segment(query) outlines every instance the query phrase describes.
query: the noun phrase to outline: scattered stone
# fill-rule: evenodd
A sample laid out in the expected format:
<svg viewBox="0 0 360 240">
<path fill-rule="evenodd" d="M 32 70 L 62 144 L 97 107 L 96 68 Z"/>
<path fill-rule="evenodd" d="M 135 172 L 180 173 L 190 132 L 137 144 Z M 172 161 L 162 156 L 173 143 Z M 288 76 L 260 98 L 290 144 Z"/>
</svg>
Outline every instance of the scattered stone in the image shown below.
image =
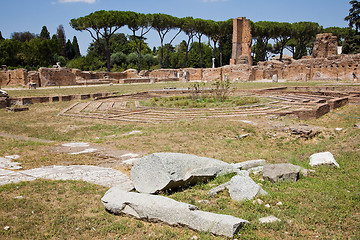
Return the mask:
<svg viewBox="0 0 360 240">
<path fill-rule="evenodd" d="M 360 128 L 360 123 L 356 124 L 354 124 L 354 128 Z"/>
<path fill-rule="evenodd" d="M 94 148 L 89 148 L 78 152 L 69 153 L 69 154 L 74 155 L 82 154 L 86 153 L 90 153 L 95 152 L 98 150 Z"/>
<path fill-rule="evenodd" d="M 264 223 L 262 224 L 269 223 L 280 222 L 281 220 L 272 215 L 271 216 L 265 217 L 259 219 L 260 223 Z"/>
<path fill-rule="evenodd" d="M 191 240 L 198 240 L 198 237 L 197 236 L 193 236 L 192 235 Z"/>
<path fill-rule="evenodd" d="M 141 134 L 144 132 L 141 131 L 135 130 L 128 133 L 122 135 L 126 136 L 129 135 Z"/>
<path fill-rule="evenodd" d="M 299 176 L 299 172 L 303 169 L 299 166 L 287 163 L 283 163 L 281 164 L 268 164 L 264 166 L 263 173 L 263 177 L 264 179 L 272 182 L 275 183 L 279 181 L 283 181 L 285 180 L 292 181 L 294 182 L 298 180 Z"/>
<path fill-rule="evenodd" d="M 342 131 L 344 129 L 342 128 L 335 128 L 336 131 Z"/>
<path fill-rule="evenodd" d="M 205 204 L 209 205 L 210 203 L 210 201 L 208 200 L 198 200 L 200 201 L 196 201 L 201 204 Z"/>
<path fill-rule="evenodd" d="M 11 183 L 15 183 L 23 181 L 31 181 L 40 178 L 54 180 L 80 180 L 108 187 L 117 186 L 125 191 L 129 191 L 133 189 L 133 185 L 128 177 L 120 171 L 109 168 L 104 168 L 95 166 L 81 165 L 71 165 L 69 166 L 50 166 L 16 172 L 5 170 L 0 169 L 0 185 Z"/>
<path fill-rule="evenodd" d="M 140 155 L 132 153 L 129 153 L 121 155 L 122 158 L 135 158 L 139 156 Z"/>
<path fill-rule="evenodd" d="M 5 91 L 1 89 L 0 90 L 0 97 L 8 97 L 8 93 Z"/>
<path fill-rule="evenodd" d="M 315 136 L 320 133 L 318 129 L 319 128 L 312 127 L 305 125 L 300 125 L 296 126 L 290 126 L 289 128 L 291 132 L 291 134 L 296 135 L 297 135 L 303 138 L 310 139 L 314 137 Z"/>
<path fill-rule="evenodd" d="M 73 143 L 68 143 L 62 144 L 62 146 L 67 147 L 88 147 L 90 146 L 89 143 L 81 142 L 75 142 Z"/>
<path fill-rule="evenodd" d="M 257 174 L 259 174 L 263 172 L 263 168 L 265 167 L 262 166 L 258 166 L 260 167 L 256 167 L 248 169 L 249 173 L 252 173 L 256 175 Z"/>
<path fill-rule="evenodd" d="M 230 196 L 232 199 L 237 201 L 250 200 L 255 197 L 258 196 L 263 195 L 267 195 L 267 192 L 265 191 L 249 177 L 249 173 L 246 171 L 240 171 L 242 172 L 238 175 L 234 176 L 230 181 L 210 190 L 208 193 L 209 196 L 214 197 L 218 192 L 222 191 L 226 188 L 228 189 Z"/>
<path fill-rule="evenodd" d="M 236 137 L 234 139 L 238 140 L 241 139 L 248 137 L 250 134 L 248 133 L 246 134 L 234 136 Z"/>
<path fill-rule="evenodd" d="M 281 201 L 277 203 L 276 206 L 282 206 L 283 205 Z"/>
<path fill-rule="evenodd" d="M 131 178 L 137 191 L 144 193 L 154 193 L 191 185 L 211 179 L 218 175 L 236 171 L 231 165 L 222 161 L 188 154 L 176 153 L 155 153 L 144 157 L 137 161 L 131 171 Z"/>
<path fill-rule="evenodd" d="M 16 112 L 27 111 L 30 109 L 27 107 L 7 107 L 6 109 L 7 111 Z"/>
<path fill-rule="evenodd" d="M 9 156 L 5 156 L 5 158 L 15 160 L 20 158 L 20 156 L 18 155 L 11 155 Z"/>
<path fill-rule="evenodd" d="M 5 226 L 3 229 L 6 231 L 10 229 L 10 226 Z"/>
<path fill-rule="evenodd" d="M 270 204 L 266 204 L 265 206 L 266 208 L 270 208 L 271 207 Z"/>
<path fill-rule="evenodd" d="M 264 166 L 266 164 L 266 160 L 260 159 L 258 160 L 252 160 L 238 163 L 232 164 L 231 165 L 238 169 L 242 170 L 246 170 L 260 166 Z"/>
<path fill-rule="evenodd" d="M 14 155 L 12 156 L 7 156 L 4 158 L 0 158 L 0 168 L 5 169 L 13 170 L 17 170 L 22 169 L 21 164 L 18 162 L 13 162 L 12 159 L 17 159 L 12 157 L 16 156 Z"/>
<path fill-rule="evenodd" d="M 214 197 L 220 192 L 224 191 L 226 187 L 227 184 L 228 186 L 229 182 L 228 182 L 224 184 L 223 184 L 211 189 L 207 194 L 209 197 Z"/>
<path fill-rule="evenodd" d="M 302 168 L 301 171 L 300 171 L 303 176 L 306 177 L 311 173 L 315 173 L 315 170 L 308 169 Z"/>
<path fill-rule="evenodd" d="M 217 235 L 221 235 L 229 237 L 233 237 L 247 221 L 233 216 L 200 211 L 196 206 L 176 201 L 172 199 L 162 196 L 131 192 L 124 191 L 117 187 L 113 187 L 105 193 L 102 199 L 101 199 L 107 210 L 115 214 L 123 214 L 132 216 L 136 218 L 156 222 L 163 222 L 175 226 L 185 226 L 198 231 L 210 232 Z"/>
<path fill-rule="evenodd" d="M 329 152 L 323 152 L 319 153 L 316 153 L 310 156 L 310 161 L 309 165 L 313 167 L 315 166 L 322 165 L 330 165 L 335 166 L 338 168 L 340 168 L 339 164 L 336 161 L 333 155 Z"/>
<path fill-rule="evenodd" d="M 231 179 L 229 183 L 226 187 L 229 191 L 231 198 L 237 201 L 250 200 L 256 196 L 267 195 L 267 192 L 265 191 L 257 184 L 247 175 L 236 175 Z"/>
<path fill-rule="evenodd" d="M 126 165 L 133 166 L 136 162 L 140 160 L 142 158 L 131 158 L 127 160 L 124 160 L 122 163 Z"/>
<path fill-rule="evenodd" d="M 15 199 L 23 199 L 23 196 L 17 196 L 15 197 L 13 198 Z"/>
<path fill-rule="evenodd" d="M 253 200 L 253 204 L 257 204 L 256 203 L 260 205 L 262 205 L 264 202 L 260 199 L 255 199 L 257 200 Z"/>
<path fill-rule="evenodd" d="M 241 122 L 253 125 L 256 125 L 254 122 L 246 120 L 240 120 Z"/>
<path fill-rule="evenodd" d="M 277 83 L 278 81 L 278 75 L 276 74 L 275 73 L 272 77 L 272 82 Z"/>
</svg>

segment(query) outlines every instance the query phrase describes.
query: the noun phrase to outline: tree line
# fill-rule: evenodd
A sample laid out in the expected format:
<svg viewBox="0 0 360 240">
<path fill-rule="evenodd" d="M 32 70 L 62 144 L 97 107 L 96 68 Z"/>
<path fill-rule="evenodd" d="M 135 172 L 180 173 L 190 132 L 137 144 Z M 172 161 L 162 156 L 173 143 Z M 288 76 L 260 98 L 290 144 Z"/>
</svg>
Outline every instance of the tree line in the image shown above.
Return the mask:
<svg viewBox="0 0 360 240">
<path fill-rule="evenodd" d="M 9 66 L 10 67 L 24 67 L 30 70 L 35 70 L 42 66 L 47 67 L 59 62 L 64 66 L 67 61 L 81 56 L 78 42 L 76 36 L 74 36 L 72 41 L 68 40 L 66 41 L 65 31 L 63 25 L 59 25 L 57 29 L 57 33 L 50 38 L 50 34 L 46 26 L 43 26 L 40 34 L 36 34 L 28 32 L 13 32 L 10 39 L 4 39 L 0 31 L 0 64 Z"/>
<path fill-rule="evenodd" d="M 81 58 L 76 37 L 71 41 L 65 41 L 65 33 L 61 25 L 51 39 L 45 27 L 39 36 L 29 33 L 13 33 L 11 39 L 0 40 L 0 63 L 11 66 L 50 65 L 56 61 L 67 62 L 67 66 L 87 70 L 94 70 L 121 71 L 128 68 L 147 69 L 193 67 L 211 67 L 211 59 L 215 58 L 216 66 L 222 66 L 228 64 L 231 57 L 233 24 L 232 19 L 224 21 L 215 21 L 189 17 L 179 18 L 165 14 L 146 14 L 127 11 L 107 11 L 101 10 L 79 18 L 71 19 L 70 24 L 73 28 L 79 31 L 87 31 L 93 40 L 88 49 L 87 55 Z M 252 55 L 255 64 L 260 61 L 265 61 L 274 55 L 279 54 L 281 61 L 286 48 L 296 60 L 311 53 L 317 33 L 330 32 L 337 36 L 339 45 L 343 46 L 343 53 L 360 53 L 360 36 L 359 32 L 360 20 L 359 13 L 360 5 L 359 1 L 350 1 L 351 7 L 349 14 L 344 20 L 349 22 L 349 28 L 330 27 L 325 29 L 317 23 L 311 22 L 298 22 L 294 23 L 265 21 L 251 22 L 252 42 Z M 149 31 L 155 31 L 159 37 L 159 47 L 150 49 L 146 42 Z M 132 33 L 127 36 L 119 30 L 126 26 Z M 173 46 L 173 41 L 180 36 L 184 36 L 180 44 Z"/>
</svg>

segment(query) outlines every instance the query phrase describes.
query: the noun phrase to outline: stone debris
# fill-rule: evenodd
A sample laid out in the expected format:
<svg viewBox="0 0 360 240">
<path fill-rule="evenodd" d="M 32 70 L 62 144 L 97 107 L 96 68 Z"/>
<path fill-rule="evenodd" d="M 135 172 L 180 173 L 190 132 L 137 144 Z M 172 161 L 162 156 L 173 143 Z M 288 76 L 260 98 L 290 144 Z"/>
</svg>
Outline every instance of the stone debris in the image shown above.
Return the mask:
<svg viewBox="0 0 360 240">
<path fill-rule="evenodd" d="M 18 155 L 8 155 L 10 156 L 5 156 L 5 158 L 15 160 L 20 158 L 20 156 Z"/>
<path fill-rule="evenodd" d="M 126 165 L 132 166 L 138 161 L 142 159 L 140 158 L 130 158 L 130 159 L 122 161 L 122 163 Z"/>
<path fill-rule="evenodd" d="M 131 178 L 137 191 L 144 193 L 155 193 L 168 190 L 195 184 L 204 181 L 211 179 L 221 174 L 236 172 L 236 169 L 229 164 L 219 160 L 188 154 L 176 153 L 154 153 L 144 157 L 141 160 L 137 161 L 131 171 Z"/>
<path fill-rule="evenodd" d="M 360 127 L 360 123 L 356 124 L 354 124 L 354 128 L 355 128 L 359 129 Z"/>
<path fill-rule="evenodd" d="M 1 89 L 0 90 L 0 97 L 8 97 L 8 93 L 5 91 Z"/>
<path fill-rule="evenodd" d="M 287 163 L 283 163 L 279 164 L 268 164 L 264 166 L 263 173 L 263 177 L 264 179 L 272 182 L 275 183 L 279 181 L 285 181 L 285 180 L 294 182 L 298 180 L 299 176 L 299 174 L 302 168 L 299 166 Z"/>
<path fill-rule="evenodd" d="M 276 206 L 282 206 L 283 204 L 281 201 L 277 203 Z"/>
<path fill-rule="evenodd" d="M 265 217 L 259 219 L 260 223 L 267 224 L 265 223 L 270 223 L 281 222 L 281 220 L 272 215 L 271 216 Z"/>
<path fill-rule="evenodd" d="M 135 130 L 128 133 L 122 135 L 124 136 L 133 135 L 137 134 L 141 134 L 144 132 L 141 131 Z"/>
<path fill-rule="evenodd" d="M 12 112 L 17 112 L 28 111 L 29 109 L 29 107 L 7 107 L 6 110 Z"/>
<path fill-rule="evenodd" d="M 90 146 L 89 143 L 81 142 L 75 142 L 73 143 L 68 143 L 62 144 L 62 146 L 67 147 L 75 147 L 73 148 L 81 147 L 85 147 L 85 148 Z"/>
<path fill-rule="evenodd" d="M 133 189 L 133 185 L 128 177 L 120 171 L 109 168 L 104 168 L 95 166 L 81 165 L 72 165 L 68 166 L 50 166 L 33 169 L 14 172 L 12 171 L 0 169 L 0 185 L 11 183 L 16 183 L 22 181 L 31 181 L 39 178 L 53 180 L 80 180 L 107 187 L 118 186 L 125 191 L 129 191 Z"/>
<path fill-rule="evenodd" d="M 0 169 L 18 170 L 23 168 L 21 166 L 21 163 L 12 161 L 12 160 L 17 159 L 20 157 L 17 155 L 12 155 L 10 156 L 5 156 L 4 158 L 0 158 Z"/>
<path fill-rule="evenodd" d="M 297 135 L 303 138 L 310 139 L 319 134 L 320 133 L 317 127 L 312 127 L 305 125 L 299 125 L 297 126 L 290 126 L 289 128 L 291 132 L 292 135 Z"/>
<path fill-rule="evenodd" d="M 129 153 L 121 155 L 122 158 L 135 158 L 140 156 L 137 154 L 132 153 Z"/>
<path fill-rule="evenodd" d="M 224 215 L 201 211 L 195 206 L 190 204 L 179 202 L 163 196 L 131 192 L 127 192 L 117 187 L 113 187 L 106 192 L 102 199 L 101 199 L 107 210 L 115 214 L 122 214 L 129 215 L 138 219 L 146 220 L 154 222 L 163 222 L 175 226 L 185 226 L 192 229 L 200 231 L 209 232 L 217 235 L 221 235 L 229 237 L 233 237 L 240 229 L 244 224 L 248 223 L 248 221 L 228 215 Z"/>
<path fill-rule="evenodd" d="M 240 120 L 240 122 L 247 123 L 247 124 L 256 125 L 254 122 L 246 120 Z"/>
<path fill-rule="evenodd" d="M 329 152 L 323 152 L 319 153 L 316 153 L 310 156 L 310 161 L 309 165 L 313 167 L 315 166 L 322 165 L 330 165 L 335 166 L 338 168 L 340 168 L 339 164 L 336 161 L 333 155 Z"/>
<path fill-rule="evenodd" d="M 208 200 L 198 200 L 200 201 L 196 201 L 201 204 L 205 204 L 209 205 L 210 203 L 210 201 Z"/>
<path fill-rule="evenodd" d="M 263 170 L 264 166 L 258 166 L 260 167 L 256 167 L 248 169 L 249 173 L 258 174 L 263 173 Z"/>
<path fill-rule="evenodd" d="M 267 192 L 265 191 L 256 183 L 249 177 L 249 172 L 245 171 L 241 171 L 239 175 L 234 176 L 230 181 L 210 190 L 208 193 L 208 196 L 213 197 L 219 192 L 224 190 L 226 188 L 228 189 L 230 196 L 233 200 L 239 201 L 250 200 L 256 196 L 260 196 L 267 195 Z"/>
<path fill-rule="evenodd" d="M 336 131 L 342 131 L 344 129 L 342 128 L 335 128 Z"/>
<path fill-rule="evenodd" d="M 90 153 L 95 152 L 99 149 L 92 148 L 87 148 L 87 149 L 77 152 L 73 152 L 68 154 L 75 155 L 87 153 Z"/>
<path fill-rule="evenodd" d="M 257 167 L 262 166 L 264 166 L 266 164 L 266 160 L 260 159 L 258 160 L 252 160 L 238 163 L 232 164 L 231 165 L 240 170 L 246 170 Z"/>
<path fill-rule="evenodd" d="M 248 133 L 246 134 L 238 135 L 233 138 L 236 140 L 237 140 L 245 138 L 251 135 Z"/>
<path fill-rule="evenodd" d="M 10 226 L 5 226 L 3 229 L 6 231 L 10 229 Z"/>
<path fill-rule="evenodd" d="M 264 202 L 260 199 L 255 199 L 254 201 L 253 199 L 253 204 L 257 204 L 262 205 Z"/>
</svg>

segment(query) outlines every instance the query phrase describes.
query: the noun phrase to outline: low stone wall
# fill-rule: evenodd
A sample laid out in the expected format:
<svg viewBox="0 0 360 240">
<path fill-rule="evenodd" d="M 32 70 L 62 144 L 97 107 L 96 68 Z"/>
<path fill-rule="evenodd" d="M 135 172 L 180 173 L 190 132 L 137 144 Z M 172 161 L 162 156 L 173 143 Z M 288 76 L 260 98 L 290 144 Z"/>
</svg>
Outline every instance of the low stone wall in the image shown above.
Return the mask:
<svg viewBox="0 0 360 240">
<path fill-rule="evenodd" d="M 24 69 L 15 69 L 17 70 L 0 71 L 0 86 L 13 86 L 20 85 L 24 86 L 26 85 L 28 81 L 27 78 L 28 74 L 26 70 Z"/>
<path fill-rule="evenodd" d="M 298 60 L 294 60 L 290 58 L 283 62 L 276 60 L 265 62 L 261 62 L 256 66 L 250 66 L 246 64 L 233 65 L 229 65 L 218 68 L 195 68 L 173 69 L 162 69 L 154 70 L 150 73 L 142 71 L 139 75 L 135 69 L 130 69 L 123 72 L 93 72 L 81 71 L 77 69 L 57 68 L 41 68 L 36 72 L 28 72 L 24 69 L 20 69 L 5 71 L 0 71 L 0 86 L 17 85 L 21 85 L 26 86 L 29 82 L 38 84 L 36 86 L 57 86 L 72 85 L 88 83 L 94 84 L 109 83 L 136 83 L 145 82 L 172 81 L 176 80 L 181 81 L 212 81 L 227 78 L 231 81 L 249 81 L 265 79 L 272 79 L 275 74 L 280 79 L 284 79 L 298 81 L 327 80 L 325 81 L 342 80 L 351 80 L 353 71 L 360 73 L 359 67 L 360 59 L 360 53 L 353 55 L 336 55 L 325 58 L 316 58 L 308 57 Z"/>
<path fill-rule="evenodd" d="M 57 86 L 74 85 L 76 84 L 75 75 L 71 70 L 72 69 L 62 68 L 40 68 L 39 71 L 40 86 L 44 87 L 49 86 Z"/>
<path fill-rule="evenodd" d="M 330 80 L 348 80 L 352 79 L 352 74 L 355 70 L 359 74 L 360 53 L 353 55 L 337 55 L 326 58 L 308 58 L 297 60 L 293 60 L 290 64 L 286 64 L 279 61 L 273 61 L 263 62 L 254 67 L 255 73 L 255 80 L 266 79 L 271 79 L 274 74 L 277 74 L 280 79 L 295 80 L 295 81 Z"/>
<path fill-rule="evenodd" d="M 91 99 L 95 99 L 101 97 L 107 97 L 111 95 L 115 95 L 118 93 L 116 92 L 112 92 L 108 93 L 100 93 L 86 94 L 68 95 L 50 96 L 30 97 L 11 98 L 7 101 L 9 101 L 9 105 L 26 105 L 38 103 L 57 102 L 62 101 L 83 100 L 91 98 Z"/>
<path fill-rule="evenodd" d="M 329 104 L 327 103 L 322 103 L 324 104 L 320 104 L 316 105 L 313 109 L 301 109 L 294 111 L 298 118 L 303 120 L 308 119 L 315 119 L 319 118 L 324 115 L 330 112 L 331 108 Z"/>
</svg>

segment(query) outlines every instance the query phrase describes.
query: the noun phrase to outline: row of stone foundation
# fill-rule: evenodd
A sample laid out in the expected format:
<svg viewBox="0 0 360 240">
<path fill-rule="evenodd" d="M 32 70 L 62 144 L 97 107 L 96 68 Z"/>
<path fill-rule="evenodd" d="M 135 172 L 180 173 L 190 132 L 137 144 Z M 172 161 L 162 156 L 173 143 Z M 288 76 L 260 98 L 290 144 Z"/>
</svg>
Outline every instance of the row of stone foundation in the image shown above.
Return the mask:
<svg viewBox="0 0 360 240">
<path fill-rule="evenodd" d="M 162 81 L 213 81 L 227 78 L 231 81 L 250 81 L 268 79 L 283 79 L 297 81 L 337 81 L 351 80 L 354 72 L 359 72 L 360 54 L 354 55 L 338 55 L 326 58 L 309 58 L 298 60 L 287 59 L 286 61 L 279 61 L 275 60 L 266 62 L 262 62 L 255 66 L 250 66 L 246 64 L 230 65 L 218 68 L 196 68 L 174 69 L 158 69 L 151 72 L 147 71 L 142 71 L 138 74 L 136 70 L 131 69 L 123 72 L 91 72 L 81 71 L 77 69 L 59 68 L 41 68 L 37 71 L 27 71 L 23 69 L 0 71 L 0 86 L 15 86 L 13 85 L 27 86 L 31 83 L 35 83 L 38 86 L 57 86 L 76 85 L 114 83 L 150 83 Z"/>
</svg>

